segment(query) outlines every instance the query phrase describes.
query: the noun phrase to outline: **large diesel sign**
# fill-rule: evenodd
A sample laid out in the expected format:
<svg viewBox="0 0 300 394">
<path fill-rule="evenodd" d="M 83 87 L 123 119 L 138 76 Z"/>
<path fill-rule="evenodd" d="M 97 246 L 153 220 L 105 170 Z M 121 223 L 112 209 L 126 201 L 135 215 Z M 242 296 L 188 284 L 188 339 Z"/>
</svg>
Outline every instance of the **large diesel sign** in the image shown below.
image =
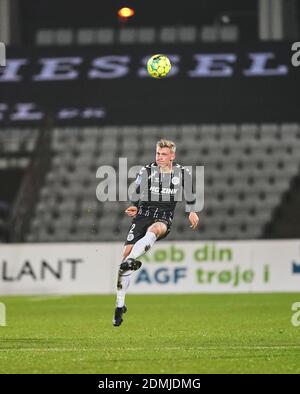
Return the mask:
<svg viewBox="0 0 300 394">
<path fill-rule="evenodd" d="M 158 49 L 169 57 L 172 63 L 172 69 L 166 80 L 154 80 L 147 74 L 146 63 L 152 53 L 151 48 L 146 50 L 139 46 L 130 46 L 130 50 L 124 47 L 48 48 L 29 50 L 8 48 L 7 52 L 6 67 L 0 67 L 0 122 L 13 123 L 42 122 L 49 113 L 58 121 L 68 123 L 77 122 L 100 124 L 121 124 L 215 122 L 244 122 L 300 121 L 300 115 L 297 104 L 297 88 L 300 79 L 299 70 L 291 64 L 291 43 L 265 43 L 247 47 L 227 45 L 217 45 L 169 46 Z"/>
</svg>

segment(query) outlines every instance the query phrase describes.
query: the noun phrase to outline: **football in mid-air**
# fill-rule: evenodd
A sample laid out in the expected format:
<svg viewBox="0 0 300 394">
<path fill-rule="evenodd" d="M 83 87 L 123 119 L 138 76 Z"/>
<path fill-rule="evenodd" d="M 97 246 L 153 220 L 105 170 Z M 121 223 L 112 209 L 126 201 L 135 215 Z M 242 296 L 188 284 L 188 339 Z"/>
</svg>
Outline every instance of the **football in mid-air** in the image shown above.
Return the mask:
<svg viewBox="0 0 300 394">
<path fill-rule="evenodd" d="M 167 56 L 160 54 L 155 54 L 157 55 L 153 55 L 148 61 L 147 64 L 147 68 L 149 73 L 152 77 L 160 79 L 166 77 L 166 76 L 170 71 L 172 66 L 171 65 L 170 61 Z"/>
</svg>

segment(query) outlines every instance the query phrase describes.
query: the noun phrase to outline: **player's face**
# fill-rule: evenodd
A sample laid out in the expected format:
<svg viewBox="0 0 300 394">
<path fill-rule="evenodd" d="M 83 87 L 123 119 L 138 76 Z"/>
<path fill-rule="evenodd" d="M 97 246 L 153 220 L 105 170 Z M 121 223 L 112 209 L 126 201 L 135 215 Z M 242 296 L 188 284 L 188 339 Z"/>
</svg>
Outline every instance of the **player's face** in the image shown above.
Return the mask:
<svg viewBox="0 0 300 394">
<path fill-rule="evenodd" d="M 170 149 L 166 147 L 167 148 L 157 148 L 156 153 L 156 162 L 159 167 L 167 167 L 171 165 L 171 163 L 175 158 L 175 153 L 173 153 Z"/>
</svg>

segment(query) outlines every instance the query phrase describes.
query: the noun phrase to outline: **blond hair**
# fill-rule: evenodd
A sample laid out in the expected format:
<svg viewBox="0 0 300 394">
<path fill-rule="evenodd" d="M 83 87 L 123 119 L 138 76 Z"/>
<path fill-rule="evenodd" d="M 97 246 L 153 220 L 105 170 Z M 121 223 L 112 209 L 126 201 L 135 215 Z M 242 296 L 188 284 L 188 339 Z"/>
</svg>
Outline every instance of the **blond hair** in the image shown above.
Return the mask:
<svg viewBox="0 0 300 394">
<path fill-rule="evenodd" d="M 174 154 L 176 151 L 176 144 L 172 141 L 164 139 L 162 139 L 158 141 L 156 145 L 157 148 L 169 148 Z"/>
</svg>

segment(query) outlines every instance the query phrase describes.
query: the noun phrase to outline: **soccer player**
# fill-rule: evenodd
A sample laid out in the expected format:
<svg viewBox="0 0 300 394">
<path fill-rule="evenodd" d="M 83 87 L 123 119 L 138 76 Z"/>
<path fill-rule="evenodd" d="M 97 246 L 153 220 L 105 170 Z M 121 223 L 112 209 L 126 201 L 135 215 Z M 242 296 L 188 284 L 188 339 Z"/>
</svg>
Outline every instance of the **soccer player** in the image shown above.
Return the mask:
<svg viewBox="0 0 300 394">
<path fill-rule="evenodd" d="M 135 189 L 131 196 L 131 205 L 126 209 L 125 213 L 132 218 L 132 222 L 127 237 L 123 254 L 123 259 L 118 271 L 117 295 L 117 299 L 113 323 L 114 326 L 120 326 L 123 321 L 123 315 L 127 310 L 125 303 L 125 295 L 130 283 L 132 273 L 140 268 L 142 264 L 137 259 L 145 253 L 153 246 L 156 241 L 164 238 L 169 234 L 177 201 L 181 200 L 182 191 L 183 192 L 186 204 L 186 209 L 189 213 L 189 219 L 192 229 L 196 229 L 199 221 L 199 217 L 195 211 L 195 207 L 196 199 L 193 193 L 192 182 L 192 177 L 190 171 L 184 167 L 174 162 L 176 149 L 175 143 L 171 141 L 163 139 L 157 142 L 156 151 L 156 161 L 143 167 L 140 172 L 135 181 Z"/>
</svg>

